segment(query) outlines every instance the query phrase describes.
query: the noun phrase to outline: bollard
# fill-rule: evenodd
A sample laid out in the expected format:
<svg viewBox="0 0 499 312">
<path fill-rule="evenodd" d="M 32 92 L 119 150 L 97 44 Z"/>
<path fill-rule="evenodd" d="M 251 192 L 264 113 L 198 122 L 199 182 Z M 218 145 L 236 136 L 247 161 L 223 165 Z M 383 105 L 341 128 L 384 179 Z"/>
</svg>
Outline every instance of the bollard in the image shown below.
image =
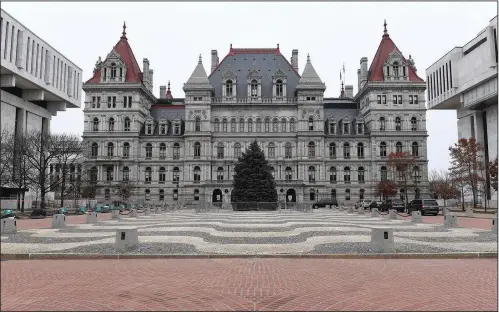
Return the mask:
<svg viewBox="0 0 499 312">
<path fill-rule="evenodd" d="M 162 211 L 160 206 L 157 206 L 156 209 L 155 214 L 162 214 Z"/>
<path fill-rule="evenodd" d="M 3 234 L 15 234 L 17 231 L 17 223 L 16 219 L 12 218 L 3 218 L 5 219 L 1 219 L 0 227 L 1 227 L 0 233 Z"/>
<path fill-rule="evenodd" d="M 348 209 L 347 213 L 350 214 L 354 213 L 354 211 L 353 207 L 348 207 Z"/>
<path fill-rule="evenodd" d="M 465 212 L 466 217 L 474 217 L 474 213 L 473 208 L 469 207 L 471 208 L 467 208 L 466 210 L 466 214 Z"/>
<path fill-rule="evenodd" d="M 97 212 L 89 212 L 87 215 L 87 219 L 86 223 L 97 223 Z"/>
<path fill-rule="evenodd" d="M 55 229 L 59 228 L 63 228 L 66 226 L 65 221 L 65 217 L 67 217 L 63 214 L 55 214 L 53 215 L 52 224 L 52 228 Z"/>
<path fill-rule="evenodd" d="M 365 211 L 363 207 L 359 207 L 358 210 L 358 214 L 360 215 L 364 215 L 365 213 Z"/>
<path fill-rule="evenodd" d="M 112 210 L 112 213 L 111 218 L 114 219 L 120 219 L 120 210 Z"/>
<path fill-rule="evenodd" d="M 393 229 L 389 228 L 372 228 L 371 239 L 371 250 L 375 252 L 393 252 L 395 248 L 394 244 Z"/>
<path fill-rule="evenodd" d="M 453 213 L 449 213 L 448 211 L 444 217 L 444 226 L 447 227 L 457 227 L 457 216 Z"/>
<path fill-rule="evenodd" d="M 492 220 L 492 233 L 497 234 L 498 234 L 498 219 L 496 214 Z"/>
<path fill-rule="evenodd" d="M 116 230 L 115 245 L 115 250 L 118 252 L 125 252 L 129 250 L 131 250 L 138 247 L 139 245 L 138 235 L 138 231 L 137 228 L 122 228 L 124 229 L 120 229 Z"/>
<path fill-rule="evenodd" d="M 412 211 L 411 216 L 411 222 L 416 223 L 421 223 L 422 221 L 422 216 L 420 211 Z"/>
<path fill-rule="evenodd" d="M 394 220 L 398 219 L 397 218 L 396 210 L 394 209 L 389 209 L 389 212 L 388 219 Z"/>
<path fill-rule="evenodd" d="M 344 211 L 344 207 L 339 206 L 337 207 L 339 211 L 339 212 L 343 212 Z"/>
<path fill-rule="evenodd" d="M 372 208 L 371 211 L 371 217 L 379 217 L 379 212 L 377 208 Z"/>
<path fill-rule="evenodd" d="M 135 219 L 138 215 L 137 209 L 133 208 L 135 209 L 132 209 L 130 216 L 131 217 L 135 217 Z"/>
</svg>

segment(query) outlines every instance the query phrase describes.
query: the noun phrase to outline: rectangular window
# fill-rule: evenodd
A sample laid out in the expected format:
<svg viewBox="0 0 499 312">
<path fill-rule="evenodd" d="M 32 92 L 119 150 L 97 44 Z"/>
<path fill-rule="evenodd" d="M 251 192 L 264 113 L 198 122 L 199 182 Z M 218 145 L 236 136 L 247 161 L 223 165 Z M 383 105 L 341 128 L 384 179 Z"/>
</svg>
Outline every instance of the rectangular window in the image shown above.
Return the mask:
<svg viewBox="0 0 499 312">
<path fill-rule="evenodd" d="M 409 95 L 409 104 L 413 104 L 413 96 L 411 95 Z"/>
<path fill-rule="evenodd" d="M 9 26 L 9 22 L 6 23 L 5 38 L 4 50 L 4 54 L 3 58 L 6 59 L 8 46 L 8 36 Z"/>
<path fill-rule="evenodd" d="M 381 95 L 377 95 L 377 104 L 381 104 Z"/>
<path fill-rule="evenodd" d="M 26 71 L 28 71 L 29 59 L 30 42 L 30 37 L 28 37 L 27 43 L 26 64 Z M 54 61 L 53 65 L 54 63 L 54 67 L 55 65 L 55 61 Z M 55 71 L 52 72 L 55 73 Z M 54 80 L 54 78 L 51 79 Z M 55 60 L 55 57 L 54 58 Z"/>
<path fill-rule="evenodd" d="M 449 89 L 449 75 L 448 66 L 446 62 L 445 66 L 445 70 L 446 82 L 446 91 L 450 90 Z"/>
<path fill-rule="evenodd" d="M 413 97 L 414 101 L 414 104 L 418 104 L 418 95 L 414 95 Z"/>
<path fill-rule="evenodd" d="M 397 95 L 393 95 L 393 104 L 397 104 Z"/>
<path fill-rule="evenodd" d="M 131 108 L 132 106 L 132 96 L 128 96 L 128 108 Z"/>
<path fill-rule="evenodd" d="M 347 123 L 343 124 L 343 134 L 349 134 L 349 125 L 350 124 Z"/>
<path fill-rule="evenodd" d="M 450 85 L 451 89 L 453 87 L 452 76 L 452 72 L 451 61 L 449 61 L 449 66 L 450 78 L 449 76 L 450 80 Z"/>
<path fill-rule="evenodd" d="M 429 100 L 431 100 L 430 87 L 430 81 L 431 79 L 432 78 L 428 77 L 427 82 L 427 92 Z"/>
<path fill-rule="evenodd" d="M 123 107 L 126 108 L 127 108 L 127 101 L 128 97 L 126 96 L 124 96 L 123 99 Z"/>
<path fill-rule="evenodd" d="M 13 25 L 12 27 L 11 35 L 10 46 L 10 52 L 9 59 L 11 63 L 12 61 L 13 55 L 14 53 L 12 52 L 14 52 L 13 48 L 14 42 L 15 41 L 14 38 L 14 33 L 15 29 Z M 37 48 L 37 52 L 38 54 L 38 50 Z"/>
<path fill-rule="evenodd" d="M 112 99 L 112 107 L 115 108 L 116 108 L 116 98 L 117 100 L 116 96 L 113 96 Z"/>
<path fill-rule="evenodd" d="M 100 108 L 100 100 L 101 100 L 100 96 L 98 97 L 97 98 L 97 108 Z"/>
<path fill-rule="evenodd" d="M 398 95 L 398 104 L 402 104 L 402 95 Z"/>
<path fill-rule="evenodd" d="M 406 74 L 406 66 L 401 67 L 403 68 L 403 75 L 405 78 Z"/>
<path fill-rule="evenodd" d="M 96 99 L 96 97 L 92 97 L 92 108 L 96 108 L 97 97 Z"/>
<path fill-rule="evenodd" d="M 108 108 L 111 108 L 112 99 L 109 95 L 107 100 L 108 104 Z"/>
<path fill-rule="evenodd" d="M 442 70 L 443 69 L 439 68 L 439 94 L 442 94 L 443 90 L 442 83 L 443 79 L 442 78 Z"/>
<path fill-rule="evenodd" d="M 382 95 L 382 104 L 387 104 L 386 99 L 386 95 Z"/>
<path fill-rule="evenodd" d="M 494 36 L 495 52 L 495 58 L 497 64 L 498 62 L 498 53 L 497 36 L 497 29 L 495 29 L 494 32 Z"/>
</svg>

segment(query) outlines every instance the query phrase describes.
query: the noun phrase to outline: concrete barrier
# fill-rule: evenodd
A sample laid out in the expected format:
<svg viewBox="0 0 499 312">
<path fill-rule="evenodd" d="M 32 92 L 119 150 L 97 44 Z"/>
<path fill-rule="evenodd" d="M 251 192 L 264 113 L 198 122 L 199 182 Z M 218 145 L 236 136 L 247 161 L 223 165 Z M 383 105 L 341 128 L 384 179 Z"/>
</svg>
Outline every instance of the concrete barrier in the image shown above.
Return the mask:
<svg viewBox="0 0 499 312">
<path fill-rule="evenodd" d="M 466 217 L 474 217 L 474 213 L 473 208 L 467 208 L 465 213 Z"/>
<path fill-rule="evenodd" d="M 397 215 L 396 212 L 398 212 L 394 209 L 389 209 L 388 219 L 395 220 L 397 219 Z"/>
<path fill-rule="evenodd" d="M 146 207 L 145 210 L 144 215 L 147 216 L 151 215 L 151 208 L 150 207 Z"/>
<path fill-rule="evenodd" d="M 90 212 L 87 214 L 87 218 L 86 223 L 97 223 L 98 221 L 97 216 L 97 212 Z"/>
<path fill-rule="evenodd" d="M 134 208 L 134 210 L 133 208 L 130 214 L 130 217 L 134 217 L 134 218 L 138 217 L 138 214 L 137 209 Z"/>
<path fill-rule="evenodd" d="M 52 220 L 52 227 L 53 229 L 64 228 L 66 225 L 65 220 L 66 222 L 66 216 L 63 214 L 54 214 Z"/>
<path fill-rule="evenodd" d="M 357 213 L 360 215 L 364 215 L 365 213 L 365 211 L 363 207 L 359 207 Z"/>
<path fill-rule="evenodd" d="M 377 208 L 372 208 L 371 211 L 370 216 L 373 217 L 377 217 L 381 216 L 379 214 L 379 212 Z"/>
<path fill-rule="evenodd" d="M 114 219 L 120 219 L 120 210 L 112 210 L 112 213 L 111 218 Z"/>
<path fill-rule="evenodd" d="M 422 216 L 420 211 L 412 211 L 411 214 L 411 222 L 416 223 L 421 223 L 422 221 Z"/>
<path fill-rule="evenodd" d="M 0 232 L 2 234 L 15 234 L 17 231 L 17 220 L 13 218 L 3 218 L 5 219 L 1 219 L 0 224 L 1 229 Z"/>
<path fill-rule="evenodd" d="M 354 208 L 352 207 L 348 207 L 347 213 L 349 214 L 353 214 L 354 212 Z"/>
<path fill-rule="evenodd" d="M 162 214 L 162 211 L 160 206 L 157 206 L 156 209 L 155 214 Z"/>
<path fill-rule="evenodd" d="M 372 251 L 377 252 L 393 252 L 395 248 L 394 241 L 393 233 L 393 229 L 389 228 L 372 228 L 371 237 L 371 242 L 370 246 Z"/>
<path fill-rule="evenodd" d="M 124 228 L 116 230 L 115 245 L 115 250 L 118 252 L 124 252 L 137 248 L 139 245 L 138 235 L 138 231 L 137 228 Z"/>
<path fill-rule="evenodd" d="M 338 206 L 338 208 L 339 212 L 343 212 L 344 211 L 344 207 Z"/>
<path fill-rule="evenodd" d="M 492 233 L 497 234 L 498 234 L 498 222 L 497 213 L 492 220 Z"/>
<path fill-rule="evenodd" d="M 453 213 L 448 212 L 444 217 L 444 226 L 447 227 L 457 227 L 457 216 Z"/>
</svg>

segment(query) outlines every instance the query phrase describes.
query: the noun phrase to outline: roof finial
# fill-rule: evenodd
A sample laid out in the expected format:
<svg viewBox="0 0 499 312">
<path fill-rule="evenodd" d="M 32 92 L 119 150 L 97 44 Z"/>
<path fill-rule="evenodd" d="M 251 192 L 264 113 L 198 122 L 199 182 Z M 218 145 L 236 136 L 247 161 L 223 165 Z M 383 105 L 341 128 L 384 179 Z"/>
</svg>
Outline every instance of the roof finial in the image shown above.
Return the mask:
<svg viewBox="0 0 499 312">
<path fill-rule="evenodd" d="M 168 82 L 168 91 L 170 91 L 170 79 Z"/>
<path fill-rule="evenodd" d="M 312 62 L 310 60 L 310 55 L 308 52 L 307 57 L 307 63 L 308 63 Z"/>
<path fill-rule="evenodd" d="M 388 35 L 387 31 L 387 27 L 386 18 L 384 21 L 384 35 Z"/>
<path fill-rule="evenodd" d="M 198 63 L 201 64 L 202 64 L 202 56 L 203 55 L 199 54 L 199 59 Z"/>
<path fill-rule="evenodd" d="M 124 22 L 123 26 L 123 30 L 122 34 L 121 39 L 127 39 L 126 34 L 126 23 Z"/>
</svg>

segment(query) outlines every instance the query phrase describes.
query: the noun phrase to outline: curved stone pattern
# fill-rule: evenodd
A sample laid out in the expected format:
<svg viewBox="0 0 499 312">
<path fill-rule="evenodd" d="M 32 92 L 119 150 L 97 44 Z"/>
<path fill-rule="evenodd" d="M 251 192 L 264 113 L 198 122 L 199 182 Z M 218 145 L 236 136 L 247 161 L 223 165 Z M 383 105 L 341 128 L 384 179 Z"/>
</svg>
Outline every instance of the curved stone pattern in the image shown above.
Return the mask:
<svg viewBox="0 0 499 312">
<path fill-rule="evenodd" d="M 290 254 L 313 253 L 374 253 L 369 244 L 373 228 L 392 228 L 396 252 L 473 252 L 497 251 L 497 236 L 490 231 L 466 228 L 446 228 L 442 225 L 423 223 L 415 223 L 408 220 L 392 220 L 385 218 L 375 218 L 365 215 L 347 214 L 334 210 L 319 210 L 312 213 L 298 213 L 284 214 L 276 212 L 231 212 L 198 214 L 188 211 L 174 212 L 137 218 L 128 217 L 117 220 L 108 220 L 93 224 L 68 224 L 66 228 L 52 229 L 20 230 L 15 234 L 1 236 L 3 253 L 74 252 L 109 254 L 117 253 L 113 248 L 116 230 L 132 227 L 137 228 L 141 245 L 128 253 L 151 254 Z"/>
</svg>

